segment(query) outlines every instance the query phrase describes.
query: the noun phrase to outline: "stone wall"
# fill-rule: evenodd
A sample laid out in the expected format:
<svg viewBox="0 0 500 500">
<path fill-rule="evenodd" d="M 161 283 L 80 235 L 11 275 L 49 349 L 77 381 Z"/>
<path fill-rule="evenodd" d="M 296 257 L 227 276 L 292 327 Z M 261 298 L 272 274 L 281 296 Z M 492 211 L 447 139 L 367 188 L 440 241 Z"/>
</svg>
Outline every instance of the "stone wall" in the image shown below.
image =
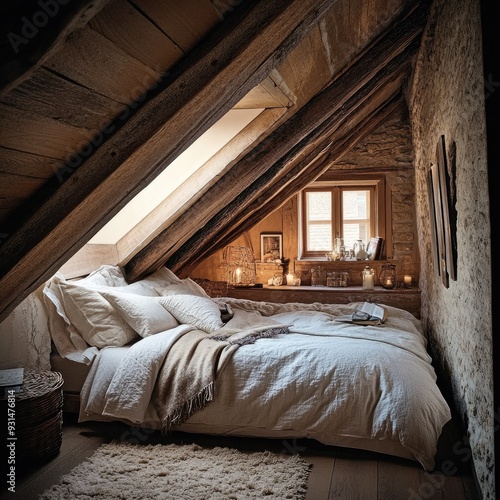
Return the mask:
<svg viewBox="0 0 500 500">
<path fill-rule="evenodd" d="M 332 175 L 348 179 L 350 172 L 385 176 L 391 211 L 392 228 L 390 245 L 384 249 L 384 256 L 398 260 L 398 267 L 401 271 L 401 275 L 411 274 L 415 283 L 419 282 L 419 266 L 418 243 L 415 215 L 415 195 L 413 153 L 410 125 L 407 108 L 404 102 L 401 107 L 391 118 L 363 140 L 325 173 L 319 180 L 327 178 Z M 266 231 L 283 233 L 285 257 L 290 258 L 292 271 L 298 251 L 298 202 L 293 198 L 251 229 L 233 244 L 242 244 L 253 248 L 256 259 L 260 259 L 259 248 L 260 233 Z M 191 274 L 192 277 L 216 279 L 221 279 L 221 252 L 217 252 L 199 265 Z M 269 272 L 263 274 L 258 267 L 258 282 L 267 283 Z M 270 274 L 279 272 L 279 267 Z"/>
<path fill-rule="evenodd" d="M 419 279 L 418 241 L 416 232 L 415 207 L 415 194 L 413 158 L 413 149 L 409 119 L 405 107 L 362 141 L 331 168 L 329 172 L 344 175 L 350 171 L 385 175 L 390 198 L 392 224 L 391 243 L 390 248 L 385 248 L 385 253 L 387 257 L 401 260 L 403 273 L 412 275 L 417 283 Z"/>
<path fill-rule="evenodd" d="M 438 0 L 434 3 L 431 18 L 418 59 L 413 81 L 408 95 L 415 159 L 417 218 L 420 252 L 420 287 L 422 291 L 422 318 L 429 334 L 434 357 L 450 380 L 453 397 L 459 413 L 466 426 L 464 441 L 469 440 L 472 451 L 474 467 L 484 499 L 495 499 L 493 432 L 494 421 L 493 410 L 491 300 L 491 259 L 484 109 L 484 91 L 482 75 L 481 29 L 479 0 Z M 436 145 L 441 134 L 446 139 L 449 173 L 455 178 L 457 223 L 457 279 L 445 287 L 433 266 L 431 235 L 426 177 L 430 165 L 436 162 Z M 464 455 L 456 458 L 464 461 L 469 458 Z M 461 449 L 459 442 L 455 449 Z"/>
</svg>

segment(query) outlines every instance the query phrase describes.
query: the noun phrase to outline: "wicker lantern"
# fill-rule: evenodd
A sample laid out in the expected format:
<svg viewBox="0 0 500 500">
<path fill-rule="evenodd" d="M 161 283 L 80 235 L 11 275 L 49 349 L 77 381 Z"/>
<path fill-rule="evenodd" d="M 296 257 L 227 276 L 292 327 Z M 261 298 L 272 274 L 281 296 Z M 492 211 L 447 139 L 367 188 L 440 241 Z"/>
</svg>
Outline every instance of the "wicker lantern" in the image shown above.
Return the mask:
<svg viewBox="0 0 500 500">
<path fill-rule="evenodd" d="M 254 255 L 250 248 L 242 246 L 226 246 L 223 251 L 223 261 L 222 265 L 223 271 L 223 278 L 231 286 L 253 286 L 256 282 L 256 269 Z"/>
</svg>

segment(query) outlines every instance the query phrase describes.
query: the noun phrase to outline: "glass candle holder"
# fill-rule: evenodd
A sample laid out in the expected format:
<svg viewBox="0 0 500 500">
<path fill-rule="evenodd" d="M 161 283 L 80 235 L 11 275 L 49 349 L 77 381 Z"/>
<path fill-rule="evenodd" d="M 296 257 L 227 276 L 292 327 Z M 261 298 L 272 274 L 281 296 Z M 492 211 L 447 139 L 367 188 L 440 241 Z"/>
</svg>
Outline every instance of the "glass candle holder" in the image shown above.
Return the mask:
<svg viewBox="0 0 500 500">
<path fill-rule="evenodd" d="M 407 288 L 411 288 L 412 284 L 412 277 L 409 275 L 405 275 L 404 278 L 404 287 Z"/>
<path fill-rule="evenodd" d="M 362 274 L 362 288 L 368 290 L 370 290 L 374 289 L 375 276 L 374 269 L 369 268 L 369 266 L 366 266 L 363 271 Z"/>
<path fill-rule="evenodd" d="M 396 266 L 393 264 L 382 264 L 382 269 L 379 277 L 379 281 L 381 286 L 386 289 L 391 289 L 395 288 L 396 284 L 396 271 L 395 273 Z"/>
</svg>

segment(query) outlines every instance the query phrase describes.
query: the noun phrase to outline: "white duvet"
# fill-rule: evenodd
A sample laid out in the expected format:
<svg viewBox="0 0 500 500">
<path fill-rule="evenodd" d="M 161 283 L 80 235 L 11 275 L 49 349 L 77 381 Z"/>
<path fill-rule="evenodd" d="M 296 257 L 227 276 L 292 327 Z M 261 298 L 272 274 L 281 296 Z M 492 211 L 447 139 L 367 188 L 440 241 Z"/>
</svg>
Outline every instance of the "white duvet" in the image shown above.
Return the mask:
<svg viewBox="0 0 500 500">
<path fill-rule="evenodd" d="M 358 305 L 288 304 L 275 304 L 223 298 L 214 300 L 229 303 L 231 307 L 259 313 L 289 326 L 289 334 L 259 340 L 239 348 L 225 365 L 216 382 L 214 401 L 191 417 L 180 429 L 189 432 L 290 438 L 301 437 L 313 438 L 325 444 L 349 446 L 384 452 L 417 460 L 428 470 L 433 470 L 437 443 L 443 426 L 451 417 L 449 408 L 436 384 L 436 379 L 419 321 L 405 311 L 388 306 L 388 319 L 383 326 L 361 326 L 335 321 L 335 316 L 349 314 Z M 194 327 L 181 325 L 173 329 L 146 338 L 129 347 L 103 349 L 96 358 L 82 390 L 80 420 L 117 420 L 149 427 L 159 427 L 159 420 L 150 401 L 156 376 L 171 345 L 177 338 Z"/>
</svg>

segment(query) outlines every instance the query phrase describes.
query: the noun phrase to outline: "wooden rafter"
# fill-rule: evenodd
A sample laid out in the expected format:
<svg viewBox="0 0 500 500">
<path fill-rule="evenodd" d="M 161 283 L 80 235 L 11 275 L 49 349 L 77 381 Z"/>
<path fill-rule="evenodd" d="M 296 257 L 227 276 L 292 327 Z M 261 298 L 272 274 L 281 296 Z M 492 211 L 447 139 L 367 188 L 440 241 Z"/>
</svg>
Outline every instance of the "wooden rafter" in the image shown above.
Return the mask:
<svg viewBox="0 0 500 500">
<path fill-rule="evenodd" d="M 33 207 L 25 222 L 0 248 L 0 320 L 4 318 L 24 297 L 56 272 L 59 267 L 84 244 L 121 208 L 165 167 L 267 75 L 273 67 L 277 66 L 324 14 L 332 0 L 279 0 L 271 2 L 262 1 L 248 5 L 243 5 L 207 37 L 200 48 L 196 48 L 169 73 L 142 106 L 118 123 L 111 125 L 112 131 L 101 140 L 91 155 L 71 173 L 68 179 L 38 207 Z"/>
<path fill-rule="evenodd" d="M 39 67 L 51 56 L 58 51 L 65 40 L 71 33 L 88 23 L 95 15 L 99 13 L 110 0 L 73 0 L 69 2 L 35 2 L 24 0 L 18 0 L 14 2 L 2 2 L 0 23 L 2 35 L 2 40 L 0 44 L 1 63 L 0 70 L 0 97 L 25 80 L 33 71 Z"/>
<path fill-rule="evenodd" d="M 408 61 L 410 53 L 406 53 L 422 32 L 427 15 L 425 8 L 419 8 L 395 25 L 380 41 L 373 46 L 344 74 L 315 97 L 303 108 L 245 156 L 200 199 L 187 210 L 171 225 L 163 231 L 124 267 L 129 280 L 136 280 L 152 272 L 167 262 L 180 272 L 182 267 L 177 261 L 182 260 L 185 265 L 186 259 L 180 255 L 194 257 L 197 253 L 188 251 L 184 245 L 196 234 L 197 243 L 190 241 L 189 248 L 204 246 L 203 239 L 212 241 L 217 238 L 217 231 L 231 218 L 245 210 L 258 194 L 259 186 L 263 186 L 270 179 L 265 177 L 266 172 L 275 165 L 280 173 L 296 158 L 304 154 L 304 150 L 319 140 L 335 122 L 335 115 L 350 98 L 375 79 L 391 61 L 399 57 L 398 68 Z M 390 69 L 386 77 L 391 78 Z"/>
<path fill-rule="evenodd" d="M 235 224 L 218 233 L 218 239 L 212 244 L 213 240 L 204 240 L 205 244 L 196 249 L 196 253 L 189 252 L 190 260 L 185 260 L 182 253 L 175 254 L 167 263 L 168 267 L 182 276 L 186 275 L 207 257 L 216 251 L 222 249 L 281 206 L 299 191 L 315 180 L 387 119 L 401 106 L 401 96 L 399 95 L 391 99 L 370 115 L 366 117 L 364 112 L 358 110 L 355 114 L 359 120 L 362 114 L 364 118 L 360 127 L 350 127 L 347 123 L 337 129 L 332 138 L 332 142 L 326 150 L 302 170 L 293 183 L 280 180 L 268 191 L 276 191 L 276 193 L 268 192 L 269 199 L 264 206 L 258 206 L 258 202 L 249 209 L 247 217 L 235 220 Z"/>
<path fill-rule="evenodd" d="M 181 275 L 186 275 L 207 256 L 226 245 L 278 208 L 292 196 L 316 179 L 336 161 L 376 128 L 396 107 L 394 96 L 390 94 L 386 101 L 373 113 L 369 113 L 365 108 L 349 103 L 345 106 L 349 109 L 344 119 L 339 118 L 339 123 L 330 135 L 326 138 L 310 153 L 306 155 L 282 176 L 274 176 L 275 181 L 266 182 L 267 175 L 257 183 L 242 194 L 246 197 L 254 191 L 253 202 L 245 204 L 244 209 L 237 210 L 243 205 L 239 199 L 214 217 L 210 226 L 202 228 L 167 261 L 167 266 Z M 228 218 L 227 213 L 234 213 L 234 218 Z M 212 233 L 217 234 L 216 239 Z"/>
</svg>

